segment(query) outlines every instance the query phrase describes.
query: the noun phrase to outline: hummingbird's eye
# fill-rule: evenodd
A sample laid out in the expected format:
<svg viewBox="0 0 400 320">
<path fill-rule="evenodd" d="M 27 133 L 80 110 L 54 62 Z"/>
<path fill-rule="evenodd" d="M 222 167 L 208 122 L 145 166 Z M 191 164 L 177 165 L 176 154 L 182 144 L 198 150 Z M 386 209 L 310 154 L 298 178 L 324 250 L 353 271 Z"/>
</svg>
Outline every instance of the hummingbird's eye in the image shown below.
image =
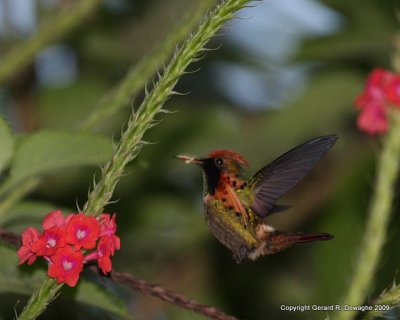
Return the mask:
<svg viewBox="0 0 400 320">
<path fill-rule="evenodd" d="M 215 163 L 217 166 L 221 166 L 223 163 L 224 162 L 222 158 L 216 158 L 215 161 Z"/>
</svg>

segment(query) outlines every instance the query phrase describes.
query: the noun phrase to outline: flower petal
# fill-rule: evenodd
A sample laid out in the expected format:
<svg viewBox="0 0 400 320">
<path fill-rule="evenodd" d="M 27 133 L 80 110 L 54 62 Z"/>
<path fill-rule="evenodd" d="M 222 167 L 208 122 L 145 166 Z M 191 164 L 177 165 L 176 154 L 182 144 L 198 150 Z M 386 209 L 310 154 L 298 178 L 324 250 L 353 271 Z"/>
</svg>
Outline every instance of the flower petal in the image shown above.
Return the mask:
<svg viewBox="0 0 400 320">
<path fill-rule="evenodd" d="M 64 225 L 64 218 L 61 210 L 55 210 L 46 215 L 46 216 L 43 221 L 42 224 L 43 229 L 46 230 L 51 228 L 54 226 L 60 227 Z"/>
<path fill-rule="evenodd" d="M 359 115 L 357 120 L 357 124 L 359 129 L 368 133 L 372 135 L 372 134 L 383 133 L 387 132 L 388 126 L 388 120 L 385 111 L 383 107 L 376 104 L 370 104 L 362 110 Z"/>
</svg>

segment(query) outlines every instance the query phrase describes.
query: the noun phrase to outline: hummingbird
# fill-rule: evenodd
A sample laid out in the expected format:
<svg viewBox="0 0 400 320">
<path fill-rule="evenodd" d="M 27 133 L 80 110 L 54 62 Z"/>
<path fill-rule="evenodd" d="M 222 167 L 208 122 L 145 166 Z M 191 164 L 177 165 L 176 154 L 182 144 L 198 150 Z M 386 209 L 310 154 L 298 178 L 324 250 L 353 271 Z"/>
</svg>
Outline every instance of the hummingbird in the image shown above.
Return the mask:
<svg viewBox="0 0 400 320">
<path fill-rule="evenodd" d="M 280 212 L 290 208 L 290 206 L 277 204 L 277 200 L 303 179 L 335 143 L 337 139 L 337 135 L 327 135 L 314 138 L 293 148 L 262 168 L 246 181 L 244 177 L 245 169 L 248 165 L 248 161 L 242 156 L 234 151 L 221 149 L 211 152 L 207 157 L 199 158 L 187 155 L 177 155 L 176 158 L 181 160 L 188 164 L 196 164 L 202 169 L 204 185 L 203 199 L 205 219 L 209 229 L 218 240 L 233 253 L 233 257 L 238 264 L 247 259 L 254 260 L 261 256 L 272 254 L 282 251 L 296 244 L 303 244 L 321 240 L 329 240 L 334 237 L 328 233 L 315 233 L 287 232 L 278 230 L 266 223 L 265 218 L 274 213 Z"/>
</svg>

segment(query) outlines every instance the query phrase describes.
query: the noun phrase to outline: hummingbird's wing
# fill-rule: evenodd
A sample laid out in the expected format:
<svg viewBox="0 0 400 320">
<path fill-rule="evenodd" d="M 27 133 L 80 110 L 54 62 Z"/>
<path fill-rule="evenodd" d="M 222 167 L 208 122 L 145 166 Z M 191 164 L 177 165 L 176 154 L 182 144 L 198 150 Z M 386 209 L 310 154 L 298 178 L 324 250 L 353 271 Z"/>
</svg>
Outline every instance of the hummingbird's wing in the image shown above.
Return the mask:
<svg viewBox="0 0 400 320">
<path fill-rule="evenodd" d="M 288 151 L 260 170 L 248 181 L 246 187 L 253 196 L 253 200 L 250 204 L 252 210 L 259 216 L 263 218 L 270 214 L 275 204 L 276 200 L 288 191 L 304 178 L 317 163 L 333 145 L 337 139 L 337 135 L 328 135 L 315 138 Z"/>
</svg>

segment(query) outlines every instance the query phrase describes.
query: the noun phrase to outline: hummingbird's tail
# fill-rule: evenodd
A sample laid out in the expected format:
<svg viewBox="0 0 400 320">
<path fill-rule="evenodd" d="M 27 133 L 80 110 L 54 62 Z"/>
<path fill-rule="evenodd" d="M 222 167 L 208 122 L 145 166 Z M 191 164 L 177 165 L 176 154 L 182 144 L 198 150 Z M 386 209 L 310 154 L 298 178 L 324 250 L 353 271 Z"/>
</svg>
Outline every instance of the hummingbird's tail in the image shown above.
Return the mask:
<svg viewBox="0 0 400 320">
<path fill-rule="evenodd" d="M 334 236 L 328 233 L 303 233 L 297 232 L 299 233 L 289 233 L 285 234 L 289 237 L 293 237 L 295 244 L 304 244 L 316 241 L 325 240 L 330 240 L 334 238 Z"/>
<path fill-rule="evenodd" d="M 257 227 L 256 234 L 257 232 L 257 237 L 260 241 L 257 247 L 253 251 L 249 253 L 249 258 L 253 260 L 260 256 L 272 254 L 282 251 L 296 244 L 304 244 L 322 240 L 330 240 L 334 238 L 333 235 L 326 233 L 304 233 L 300 232 L 292 233 L 275 230 L 275 229 L 265 224 L 261 224 Z"/>
</svg>

